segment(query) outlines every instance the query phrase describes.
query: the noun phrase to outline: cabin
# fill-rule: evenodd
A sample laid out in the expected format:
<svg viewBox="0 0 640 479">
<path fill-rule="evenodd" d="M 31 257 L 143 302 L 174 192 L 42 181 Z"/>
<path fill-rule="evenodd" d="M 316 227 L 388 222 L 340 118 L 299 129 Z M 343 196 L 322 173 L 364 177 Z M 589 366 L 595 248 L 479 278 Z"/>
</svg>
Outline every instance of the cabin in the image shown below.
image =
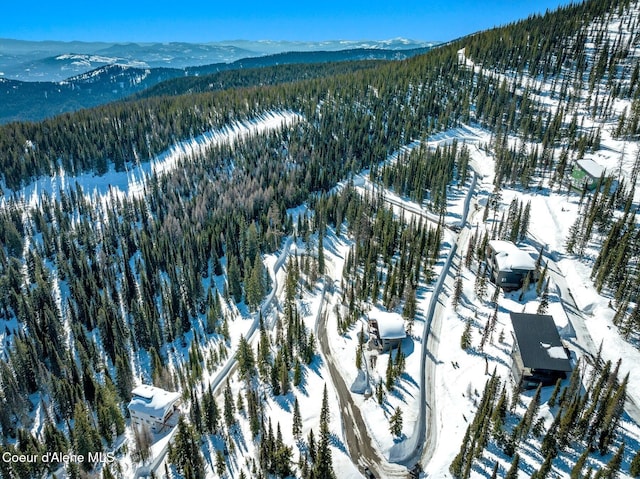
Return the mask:
<svg viewBox="0 0 640 479">
<path fill-rule="evenodd" d="M 376 310 L 372 310 L 368 316 L 369 346 L 380 351 L 388 351 L 397 348 L 402 341 L 406 338 L 406 331 L 403 318 L 398 313 L 387 312 Z"/>
<path fill-rule="evenodd" d="M 137 427 L 147 426 L 152 433 L 161 433 L 166 426 L 172 427 L 174 421 L 179 414 L 179 404 L 180 394 L 176 392 L 170 392 L 160 388 L 149 385 L 141 385 L 132 390 L 132 398 L 128 406 L 132 424 Z"/>
<path fill-rule="evenodd" d="M 497 240 L 492 240 L 488 242 L 486 249 L 486 260 L 490 281 L 500 287 L 505 291 L 513 291 L 521 288 L 525 278 L 529 273 L 531 281 L 535 281 L 536 267 L 535 261 L 530 254 L 517 247 L 515 244 L 509 241 Z"/>
<path fill-rule="evenodd" d="M 510 312 L 513 329 L 513 335 L 514 341 L 511 355 L 512 363 L 511 370 L 515 381 L 524 389 L 536 388 L 540 384 L 546 386 L 555 384 L 559 378 L 564 379 L 572 369 L 569 357 L 569 353 L 562 343 L 556 326 L 552 316 L 546 315 L 519 313 Z"/>
<path fill-rule="evenodd" d="M 586 186 L 587 190 L 592 191 L 597 187 L 606 169 L 592 159 L 582 159 L 576 161 L 571 173 L 572 179 L 572 187 L 578 190 L 582 190 Z"/>
</svg>

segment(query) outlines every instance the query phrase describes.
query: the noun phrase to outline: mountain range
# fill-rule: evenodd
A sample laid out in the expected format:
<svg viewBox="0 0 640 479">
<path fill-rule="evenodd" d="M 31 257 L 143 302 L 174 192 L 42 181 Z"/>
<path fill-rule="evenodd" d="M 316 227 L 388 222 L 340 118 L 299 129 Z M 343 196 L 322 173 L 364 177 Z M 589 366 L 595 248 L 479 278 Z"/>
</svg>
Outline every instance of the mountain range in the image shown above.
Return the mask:
<svg viewBox="0 0 640 479">
<path fill-rule="evenodd" d="M 170 79 L 211 74 L 230 70 L 265 67 L 298 63 L 305 64 L 365 60 L 397 60 L 427 52 L 434 43 L 418 42 L 401 39 L 383 41 L 360 42 L 346 41 L 306 42 L 261 42 L 239 41 L 222 44 L 157 43 L 151 44 L 114 44 L 71 42 L 29 42 L 0 39 L 0 95 L 3 99 L 0 109 L 0 124 L 12 121 L 36 121 L 63 113 L 96 106 L 121 99 Z"/>
<path fill-rule="evenodd" d="M 362 49 L 400 51 L 433 46 L 437 42 L 424 42 L 399 38 L 379 41 L 350 41 L 342 40 L 315 42 L 269 41 L 250 41 L 242 40 L 208 43 L 187 43 L 181 42 L 159 43 L 114 43 L 66 42 L 50 41 L 40 42 L 5 39 L 0 39 L 0 76 L 16 80 L 29 81 L 61 81 L 99 67 L 112 64 L 117 64 L 140 68 L 183 68 L 218 63 L 230 63 L 241 59 L 294 51 L 299 52 L 332 51 Z"/>
<path fill-rule="evenodd" d="M 163 71 L 168 78 L 121 100 L 44 119 L 0 124 L 0 478 L 103 477 L 364 479 L 368 478 L 640 478 L 640 327 L 640 36 L 640 0 L 588 0 L 452 41 L 401 61 L 369 59 L 373 51 L 407 56 L 412 50 L 361 49 L 271 54 L 226 63 L 181 68 L 106 65 L 48 85 L 73 93 L 131 89 Z M 37 90 L 27 106 L 37 112 L 45 103 Z M 45 83 L 3 80 L 19 89 Z"/>
</svg>

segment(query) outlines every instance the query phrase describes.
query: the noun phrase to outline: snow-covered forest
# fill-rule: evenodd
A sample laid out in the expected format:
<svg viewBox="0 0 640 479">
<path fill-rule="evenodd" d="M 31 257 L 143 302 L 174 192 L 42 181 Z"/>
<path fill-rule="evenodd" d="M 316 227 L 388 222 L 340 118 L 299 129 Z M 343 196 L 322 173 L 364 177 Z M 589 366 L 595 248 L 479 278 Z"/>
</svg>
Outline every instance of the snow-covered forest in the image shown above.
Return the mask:
<svg viewBox="0 0 640 479">
<path fill-rule="evenodd" d="M 331 478 L 388 477 L 639 477 L 640 469 L 640 373 L 632 366 L 640 361 L 640 286 L 637 182 L 640 168 L 640 4 L 629 0 L 587 1 L 454 41 L 408 60 L 362 64 L 330 75 L 266 85 L 254 71 L 234 88 L 138 98 L 34 122 L 0 125 L 0 476 L 5 477 Z M 512 314 L 552 317 L 560 344 L 538 343 L 571 365 L 566 373 L 541 386 L 516 378 L 520 337 Z M 180 394 L 166 417 L 152 427 L 134 425 L 141 384 Z M 498 248 L 510 244 L 529 267 L 512 288 L 502 282 Z M 395 336 L 384 336 L 384 327 L 396 324 Z"/>
</svg>

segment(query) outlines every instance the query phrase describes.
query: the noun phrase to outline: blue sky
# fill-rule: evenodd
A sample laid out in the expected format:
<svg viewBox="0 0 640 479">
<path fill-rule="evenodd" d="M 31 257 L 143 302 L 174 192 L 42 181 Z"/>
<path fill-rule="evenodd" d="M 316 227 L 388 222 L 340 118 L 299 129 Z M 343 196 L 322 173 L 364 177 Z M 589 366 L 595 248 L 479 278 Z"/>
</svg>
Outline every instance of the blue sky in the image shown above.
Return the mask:
<svg viewBox="0 0 640 479">
<path fill-rule="evenodd" d="M 364 0 L 325 0 L 318 2 L 293 1 L 175 0 L 171 2 L 143 0 L 70 0 L 62 2 L 47 0 L 28 1 L 13 0 L 3 4 L 0 37 L 29 40 L 170 42 L 175 41 L 202 42 L 238 39 L 312 41 L 335 39 L 361 40 L 368 39 L 377 40 L 401 37 L 419 40 L 447 40 L 522 18 L 567 4 L 568 0 Z"/>
</svg>

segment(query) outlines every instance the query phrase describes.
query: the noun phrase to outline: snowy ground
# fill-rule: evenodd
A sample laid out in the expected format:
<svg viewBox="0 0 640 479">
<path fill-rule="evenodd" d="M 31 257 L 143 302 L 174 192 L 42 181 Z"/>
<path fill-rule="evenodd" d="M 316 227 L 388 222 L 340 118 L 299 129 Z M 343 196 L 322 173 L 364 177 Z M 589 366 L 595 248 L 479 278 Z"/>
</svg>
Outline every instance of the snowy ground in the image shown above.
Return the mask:
<svg viewBox="0 0 640 479">
<path fill-rule="evenodd" d="M 489 285 L 486 301 L 479 301 L 474 292 L 475 272 L 462 267 L 464 282 L 464 299 L 457 313 L 446 299 L 439 339 L 439 350 L 427 353 L 435 355 L 436 373 L 434 382 L 428 385 L 435 389 L 435 404 L 429 405 L 437 416 L 437 445 L 431 461 L 424 466 L 428 477 L 447 477 L 449 466 L 457 453 L 466 428 L 475 413 L 478 400 L 489 374 L 495 369 L 503 381 L 510 378 L 510 353 L 513 342 L 509 311 L 536 313 L 539 302 L 533 289 L 519 301 L 519 292 L 500 294 L 497 330 L 482 352 L 478 350 L 481 332 L 493 308 L 487 304 L 494 287 Z M 501 210 L 505 212 L 514 196 L 524 202 L 531 201 L 531 236 L 522 246 L 536 259 L 539 245 L 546 245 L 546 256 L 557 259 L 560 275 L 565 277 L 577 305 L 585 314 L 587 327 L 595 344 L 603 343 L 603 358 L 615 361 L 622 357 L 622 374 L 631 373 L 629 395 L 640 399 L 640 374 L 630 366 L 640 361 L 640 351 L 622 339 L 611 322 L 614 311 L 608 307 L 609 298 L 605 295 L 598 295 L 590 281 L 590 264 L 565 254 L 564 245 L 569 229 L 578 214 L 578 194 L 562 195 L 544 189 L 539 191 L 504 188 L 502 192 Z M 411 352 L 407 356 L 406 376 L 400 381 L 399 394 L 390 396 L 383 408 L 379 406 L 374 397 L 354 396 L 355 401 L 363 412 L 370 433 L 383 456 L 387 458 L 394 441 L 389 432 L 388 416 L 399 405 L 405 413 L 404 435 L 411 434 L 419 382 L 419 337 L 421 326 L 417 319 L 414 329 L 414 337 L 404 343 Z M 465 253 L 469 235 L 485 227 L 481 220 L 483 206 L 493 189 L 493 157 L 483 148 L 490 143 L 490 133 L 477 128 L 463 127 L 440 134 L 429 140 L 430 145 L 455 139 L 470 146 L 471 164 L 479 178 L 476 197 L 472 202 L 469 227 L 461 232 L 459 256 Z M 328 320 L 332 353 L 347 384 L 356 379 L 355 356 L 359 326 L 343 337 L 337 333 L 335 315 L 331 314 Z M 562 303 L 561 290 L 552 279 L 548 314 L 552 315 L 562 336 L 571 346 L 577 342 Z M 598 152 L 598 162 L 609 168 L 619 164 L 620 144 L 603 135 L 603 149 Z M 396 213 L 428 215 L 420 206 L 389 192 L 385 192 L 386 200 L 394 206 Z M 445 222 L 452 225 L 461 216 L 464 195 L 452 194 Z M 621 430 L 628 444 L 639 444 L 640 428 L 626 415 Z M 460 340 L 467 318 L 472 320 L 473 346 L 469 352 L 460 349 Z M 482 477 L 497 458 L 506 469 L 511 458 L 492 452 L 484 470 L 478 466 L 471 476 Z M 541 459 L 535 452 L 536 444 L 526 446 L 533 452 L 523 455 L 525 468 L 538 467 Z M 370 372 L 372 377 L 383 377 L 388 355 L 378 355 L 377 367 Z M 368 178 L 364 175 L 353 183 L 362 191 L 373 189 Z M 424 288 L 419 291 L 419 310 L 424 311 L 428 302 L 429 292 Z M 450 296 L 453 286 L 453 274 L 444 289 Z M 551 413 L 543 406 L 541 412 L 550 423 Z M 577 347 L 572 349 L 574 360 L 583 353 Z M 569 474 L 567 470 L 555 470 L 561 477 Z M 346 245 L 339 255 L 344 259 Z M 551 392 L 547 391 L 543 395 L 543 402 Z M 632 166 L 626 161 L 622 168 Z M 461 268 L 459 259 L 455 268 Z M 333 278 L 339 281 L 340 274 Z M 327 304 L 334 304 L 329 298 Z"/>
<path fill-rule="evenodd" d="M 73 176 L 60 169 L 54 176 L 38 179 L 16 192 L 6 189 L 0 199 L 0 206 L 5 205 L 7 198 L 18 198 L 30 205 L 38 204 L 42 194 L 55 198 L 60 196 L 60 191 L 69 191 L 79 185 L 85 194 L 104 201 L 111 196 L 131 195 L 138 196 L 144 193 L 144 188 L 148 178 L 153 174 L 162 175 L 179 166 L 180 162 L 192 160 L 211 148 L 224 143 L 232 144 L 238 140 L 300 121 L 302 116 L 290 111 L 271 111 L 250 120 L 235 122 L 221 129 L 209 131 L 195 138 L 180 142 L 148 162 L 141 162 L 125 171 L 115 171 L 114 166 L 110 166 L 108 172 L 100 176 L 90 173 Z"/>
</svg>

